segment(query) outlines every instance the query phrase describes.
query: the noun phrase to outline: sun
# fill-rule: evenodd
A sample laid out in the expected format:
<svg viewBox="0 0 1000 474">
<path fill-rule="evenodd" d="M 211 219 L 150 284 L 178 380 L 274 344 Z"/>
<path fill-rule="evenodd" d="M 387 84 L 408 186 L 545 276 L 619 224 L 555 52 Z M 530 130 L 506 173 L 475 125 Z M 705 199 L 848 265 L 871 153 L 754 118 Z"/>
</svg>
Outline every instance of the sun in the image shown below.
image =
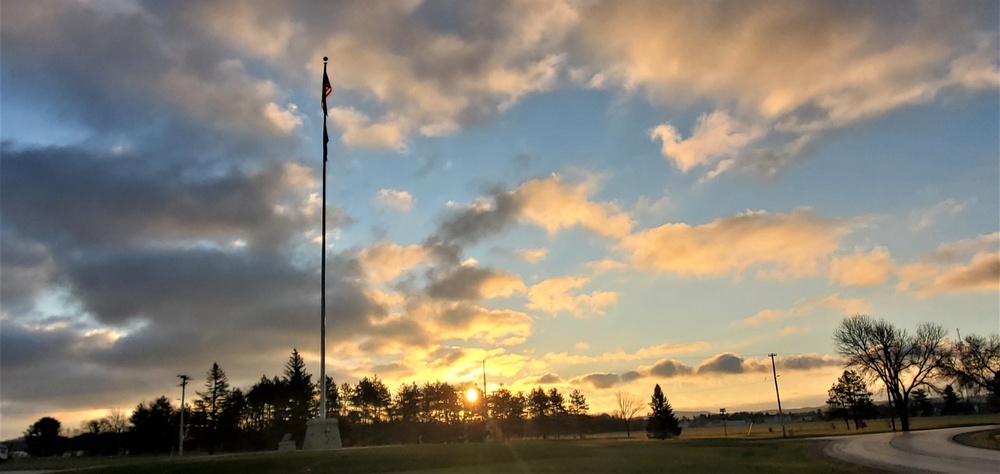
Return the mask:
<svg viewBox="0 0 1000 474">
<path fill-rule="evenodd" d="M 476 402 L 479 396 L 478 390 L 474 388 L 469 388 L 466 393 L 466 397 L 469 402 Z"/>
</svg>

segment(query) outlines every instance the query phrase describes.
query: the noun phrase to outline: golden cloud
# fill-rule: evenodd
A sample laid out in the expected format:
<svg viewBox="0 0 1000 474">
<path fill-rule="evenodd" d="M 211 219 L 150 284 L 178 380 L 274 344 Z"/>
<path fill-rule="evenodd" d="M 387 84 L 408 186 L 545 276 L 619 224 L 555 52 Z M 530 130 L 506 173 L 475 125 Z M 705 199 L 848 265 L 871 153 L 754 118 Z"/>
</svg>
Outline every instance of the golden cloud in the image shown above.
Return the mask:
<svg viewBox="0 0 1000 474">
<path fill-rule="evenodd" d="M 838 248 L 840 238 L 851 232 L 852 224 L 846 221 L 818 216 L 811 209 L 797 209 L 785 214 L 770 214 L 766 212 L 748 212 L 697 226 L 680 223 L 670 223 L 625 237 L 621 242 L 621 247 L 630 252 L 633 266 L 639 269 L 674 273 L 684 276 L 716 276 L 730 274 L 740 275 L 755 264 L 764 267 L 757 272 L 757 277 L 785 278 L 814 276 L 819 274 L 822 264 Z"/>
<path fill-rule="evenodd" d="M 833 309 L 841 316 L 848 316 L 858 314 L 866 314 L 870 311 L 864 300 L 855 298 L 842 298 L 839 293 L 822 298 L 810 299 L 799 301 L 791 309 L 767 309 L 759 311 L 752 316 L 736 322 L 735 325 L 756 325 L 766 322 L 776 321 L 818 313 L 825 309 Z"/>
<path fill-rule="evenodd" d="M 833 258 L 830 263 L 830 280 L 851 286 L 875 286 L 883 284 L 887 281 L 893 270 L 894 264 L 887 248 L 879 246 L 866 253 L 860 249 L 856 249 L 853 255 Z"/>
<path fill-rule="evenodd" d="M 402 273 L 426 261 L 429 257 L 429 252 L 424 248 L 418 245 L 401 246 L 393 242 L 382 242 L 361 251 L 358 256 L 358 260 L 371 281 L 375 283 L 386 283 L 392 281 Z"/>
<path fill-rule="evenodd" d="M 582 287 L 590 281 L 586 278 L 568 277 L 559 277 L 545 280 L 531 287 L 529 291 L 527 308 L 539 310 L 555 315 L 561 312 L 566 312 L 578 318 L 588 314 L 603 314 L 606 307 L 615 304 L 618 298 L 618 292 L 597 291 L 586 294 L 571 294 L 571 291 Z"/>
<path fill-rule="evenodd" d="M 542 260 L 546 257 L 548 253 L 548 249 L 542 248 L 535 249 L 521 249 L 516 252 L 526 261 L 530 263 L 536 263 Z"/>
<path fill-rule="evenodd" d="M 522 205 L 521 214 L 529 221 L 544 228 L 550 234 L 555 234 L 560 230 L 578 225 L 604 236 L 611 237 L 621 237 L 629 233 L 633 225 L 631 218 L 619 209 L 617 205 L 609 202 L 597 203 L 590 201 L 590 196 L 596 189 L 596 179 L 589 179 L 577 184 L 564 183 L 561 178 L 555 175 L 551 177 L 533 179 L 522 184 L 515 193 Z"/>
<path fill-rule="evenodd" d="M 921 298 L 925 298 L 943 293 L 976 292 L 995 292 L 1000 291 L 1000 252 L 984 252 L 975 255 L 967 264 L 952 265 L 946 266 L 930 263 L 918 263 L 902 266 L 899 271 L 899 283 L 897 287 L 897 291 L 914 293 Z"/>
<path fill-rule="evenodd" d="M 380 189 L 374 199 L 374 203 L 378 206 L 403 212 L 409 211 L 412 207 L 413 201 L 413 197 L 409 192 L 402 190 L 384 189 Z"/>
</svg>

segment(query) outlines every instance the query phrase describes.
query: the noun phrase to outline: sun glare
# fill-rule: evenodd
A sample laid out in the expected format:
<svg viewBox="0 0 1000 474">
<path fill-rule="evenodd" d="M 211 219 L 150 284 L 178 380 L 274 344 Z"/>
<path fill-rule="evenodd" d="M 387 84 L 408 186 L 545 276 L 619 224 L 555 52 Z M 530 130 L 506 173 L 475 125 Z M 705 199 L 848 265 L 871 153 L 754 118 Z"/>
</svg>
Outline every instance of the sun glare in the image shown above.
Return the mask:
<svg viewBox="0 0 1000 474">
<path fill-rule="evenodd" d="M 474 388 L 470 388 L 466 393 L 466 397 L 469 402 L 476 402 L 478 398 L 479 394 L 478 392 L 479 391 Z"/>
</svg>

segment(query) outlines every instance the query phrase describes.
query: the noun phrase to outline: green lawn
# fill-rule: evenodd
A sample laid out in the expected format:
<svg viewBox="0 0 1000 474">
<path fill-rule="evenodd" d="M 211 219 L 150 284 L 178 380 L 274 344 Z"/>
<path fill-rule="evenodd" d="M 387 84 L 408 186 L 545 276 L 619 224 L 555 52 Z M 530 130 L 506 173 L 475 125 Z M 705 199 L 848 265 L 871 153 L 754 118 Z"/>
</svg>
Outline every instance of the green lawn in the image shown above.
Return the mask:
<svg viewBox="0 0 1000 474">
<path fill-rule="evenodd" d="M 689 440 L 657 441 L 634 439 L 630 440 L 529 440 L 504 443 L 481 443 L 434 445 L 416 445 L 351 449 L 323 452 L 266 453 L 184 457 L 132 458 L 130 463 L 99 467 L 92 464 L 77 472 L 98 473 L 127 473 L 131 472 L 170 473 L 363 473 L 401 472 L 412 473 L 620 473 L 691 472 L 829 473 L 862 471 L 825 458 L 820 452 L 820 442 L 800 440 L 783 441 Z M 40 468 L 15 462 L 3 467 L 21 469 Z M 57 465 L 49 464 L 48 468 L 71 468 L 70 464 Z M 124 458 L 108 458 L 115 463 Z"/>
<path fill-rule="evenodd" d="M 753 430 L 740 422 L 727 426 L 686 429 L 679 440 L 661 441 L 647 440 L 644 432 L 634 432 L 629 440 L 624 433 L 607 434 L 582 440 L 518 440 L 505 443 L 434 444 L 347 449 L 326 452 L 258 453 L 206 456 L 168 457 L 44 458 L 16 460 L 0 465 L 0 470 L 65 470 L 90 473 L 310 473 L 375 473 L 394 472 L 417 473 L 618 473 L 715 472 L 808 473 L 871 472 L 826 458 L 822 453 L 822 442 L 804 437 L 860 433 L 855 430 L 845 431 L 843 423 L 814 422 L 785 425 L 793 438 L 782 441 L 780 425 L 754 425 Z M 913 420 L 913 430 L 1000 423 L 1000 415 L 918 418 Z M 872 421 L 860 434 L 890 430 L 887 420 Z"/>
</svg>

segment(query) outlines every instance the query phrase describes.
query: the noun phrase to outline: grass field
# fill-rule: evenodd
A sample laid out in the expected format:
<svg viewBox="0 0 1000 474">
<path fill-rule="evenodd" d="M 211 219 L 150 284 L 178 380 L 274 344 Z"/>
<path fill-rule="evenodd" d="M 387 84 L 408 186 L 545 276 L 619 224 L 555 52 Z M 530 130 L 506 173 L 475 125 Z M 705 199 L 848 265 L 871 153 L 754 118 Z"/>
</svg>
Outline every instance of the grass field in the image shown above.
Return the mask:
<svg viewBox="0 0 1000 474">
<path fill-rule="evenodd" d="M 821 454 L 822 442 L 805 437 L 859 433 L 854 430 L 847 432 L 841 422 L 833 429 L 829 421 L 785 425 L 794 438 L 788 440 L 772 439 L 782 437 L 780 424 L 769 432 L 768 425 L 755 426 L 747 436 L 747 425 L 729 425 L 727 439 L 722 426 L 686 429 L 680 440 L 667 441 L 647 440 L 644 432 L 633 433 L 629 440 L 620 433 L 597 435 L 584 440 L 518 440 L 505 443 L 484 443 L 396 446 L 348 449 L 327 452 L 259 453 L 207 456 L 159 457 L 59 458 L 15 460 L 0 466 L 0 471 L 46 469 L 101 473 L 151 472 L 156 473 L 375 473 L 394 472 L 417 473 L 624 473 L 687 472 L 777 473 L 786 472 L 806 473 L 871 472 L 829 459 Z M 915 419 L 913 429 L 923 429 L 1000 423 L 1000 415 L 986 416 L 940 417 Z M 870 433 L 890 430 L 888 421 L 878 420 L 860 433 Z"/>
</svg>

